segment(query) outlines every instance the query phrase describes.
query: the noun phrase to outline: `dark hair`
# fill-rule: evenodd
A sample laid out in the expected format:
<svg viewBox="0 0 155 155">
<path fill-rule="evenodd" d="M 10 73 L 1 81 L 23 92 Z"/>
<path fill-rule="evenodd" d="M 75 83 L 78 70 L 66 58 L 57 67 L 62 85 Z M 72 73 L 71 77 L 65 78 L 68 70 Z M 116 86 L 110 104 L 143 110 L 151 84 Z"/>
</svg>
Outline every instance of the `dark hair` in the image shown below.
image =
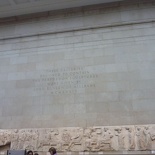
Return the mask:
<svg viewBox="0 0 155 155">
<path fill-rule="evenodd" d="M 34 153 L 34 155 L 40 155 L 38 153 Z"/>
<path fill-rule="evenodd" d="M 27 155 L 29 155 L 31 152 L 32 154 L 33 155 L 33 151 L 29 150 L 27 153 Z"/>
<path fill-rule="evenodd" d="M 49 152 L 53 152 L 53 154 L 56 154 L 56 149 L 53 147 L 52 146 L 49 150 Z"/>
</svg>

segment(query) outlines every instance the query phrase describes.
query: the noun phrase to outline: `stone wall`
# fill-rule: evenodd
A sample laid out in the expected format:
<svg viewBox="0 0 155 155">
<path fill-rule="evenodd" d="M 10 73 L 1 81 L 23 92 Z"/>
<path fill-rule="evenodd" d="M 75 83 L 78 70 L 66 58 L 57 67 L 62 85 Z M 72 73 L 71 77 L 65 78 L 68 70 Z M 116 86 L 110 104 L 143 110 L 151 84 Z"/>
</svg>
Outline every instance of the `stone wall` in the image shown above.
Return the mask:
<svg viewBox="0 0 155 155">
<path fill-rule="evenodd" d="M 155 149 L 155 125 L 146 125 L 144 126 L 122 126 L 92 127 L 82 128 L 78 127 L 68 128 L 58 128 L 36 129 L 32 129 L 0 130 L 0 146 L 3 146 L 7 144 L 11 144 L 11 149 L 15 149 L 19 150 L 24 149 L 36 151 L 41 151 L 46 152 L 52 146 L 56 148 L 58 152 L 91 152 L 112 151 L 110 152 L 117 151 L 146 151 Z"/>
<path fill-rule="evenodd" d="M 155 112 L 155 68 L 155 50 L 154 46 L 155 42 L 154 2 L 150 0 L 145 1 L 140 1 L 133 4 L 129 3 L 117 3 L 105 5 L 89 7 L 84 9 L 71 10 L 66 13 L 62 12 L 58 12 L 47 17 L 29 19 L 18 17 L 13 22 L 1 23 L 0 34 L 0 109 L 0 128 L 3 129 L 17 128 L 15 129 L 28 128 L 43 128 L 76 127 L 103 126 L 147 124 L 155 124 L 154 114 Z"/>
<path fill-rule="evenodd" d="M 127 0 L 123 1 L 125 2 L 120 2 L 103 4 L 90 6 L 86 7 L 76 8 L 65 10 L 52 11 L 35 14 L 26 15 L 3 19 L 0 19 L 0 38 L 3 39 L 20 37 L 33 36 L 45 34 L 50 34 L 58 32 L 60 33 L 65 32 L 79 30 L 87 29 L 104 27 L 119 26 L 131 24 L 142 23 L 150 22 L 155 20 L 154 14 L 155 14 L 155 0 L 133 0 L 135 1 Z"/>
</svg>

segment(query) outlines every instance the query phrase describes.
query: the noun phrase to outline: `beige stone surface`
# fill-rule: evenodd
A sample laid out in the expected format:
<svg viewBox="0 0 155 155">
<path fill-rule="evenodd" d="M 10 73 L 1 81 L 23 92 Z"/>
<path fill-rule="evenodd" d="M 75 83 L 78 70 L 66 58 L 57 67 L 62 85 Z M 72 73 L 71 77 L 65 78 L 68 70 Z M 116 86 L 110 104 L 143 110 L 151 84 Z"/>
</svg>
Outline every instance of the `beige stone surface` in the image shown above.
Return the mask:
<svg viewBox="0 0 155 155">
<path fill-rule="evenodd" d="M 109 4 L 105 6 L 92 6 L 81 10 L 81 9 L 59 12 L 52 14 L 48 17 L 29 19 L 23 21 L 19 20 L 12 23 L 0 23 L 0 129 L 43 128 L 74 127 L 78 126 L 84 128 L 91 126 L 103 126 L 149 124 L 155 124 L 154 114 L 155 112 L 155 67 L 155 29 L 154 2 L 151 0 L 142 0 L 132 3 L 127 3 Z M 115 136 L 121 140 L 121 135 L 118 129 Z"/>
<path fill-rule="evenodd" d="M 53 146 L 60 152 L 85 152 L 83 151 L 91 152 L 112 151 L 110 152 L 123 151 L 150 151 L 155 149 L 155 125 L 139 125 L 135 126 L 98 126 L 83 128 L 79 127 L 61 128 L 57 128 L 23 129 L 0 130 L 0 147 L 4 146 L 10 143 L 11 145 L 10 149 L 24 149 L 36 151 L 48 151 L 49 148 Z"/>
<path fill-rule="evenodd" d="M 70 127 L 79 126 L 84 127 L 91 126 L 116 125 L 155 124 L 154 116 L 155 108 L 154 99 L 155 84 L 155 73 L 154 66 L 155 56 L 154 51 L 155 27 L 152 23 L 141 24 L 127 26 L 89 30 L 78 31 L 74 33 L 70 32 L 56 34 L 52 34 L 31 38 L 13 39 L 18 42 L 10 42 L 10 40 L 0 41 L 0 45 L 7 48 L 0 52 L 0 103 L 1 107 L 0 112 L 0 124 L 2 129 L 17 128 L 59 127 Z M 32 49 L 28 43 L 39 42 L 43 39 L 44 43 L 49 41 L 49 45 L 35 44 Z M 65 40 L 71 37 L 72 43 L 63 43 L 57 46 L 60 38 Z M 81 42 L 78 43 L 72 39 L 80 36 L 86 38 Z M 94 39 L 94 34 L 105 37 L 101 41 Z M 112 42 L 107 44 L 108 36 Z M 12 47 L 12 50 L 7 50 L 8 45 Z M 92 42 L 88 39 L 92 35 Z M 140 35 L 135 36 L 135 31 Z M 114 35 L 117 31 L 118 38 Z M 53 37 L 56 41 L 53 45 Z M 17 47 L 13 49 L 16 43 Z M 129 41 L 128 38 L 134 39 Z M 141 35 L 145 32 L 145 36 Z"/>
</svg>

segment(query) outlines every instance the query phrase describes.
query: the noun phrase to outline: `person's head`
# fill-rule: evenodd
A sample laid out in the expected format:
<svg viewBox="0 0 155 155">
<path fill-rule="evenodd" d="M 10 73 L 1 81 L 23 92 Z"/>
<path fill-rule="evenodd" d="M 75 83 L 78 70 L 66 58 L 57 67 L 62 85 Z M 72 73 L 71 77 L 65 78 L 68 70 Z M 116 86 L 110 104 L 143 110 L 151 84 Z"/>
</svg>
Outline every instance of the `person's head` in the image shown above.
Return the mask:
<svg viewBox="0 0 155 155">
<path fill-rule="evenodd" d="M 56 149 L 53 147 L 52 146 L 49 150 L 49 151 L 51 155 L 55 155 L 56 153 Z"/>
<path fill-rule="evenodd" d="M 33 152 L 31 150 L 27 152 L 27 155 L 33 155 Z"/>
<path fill-rule="evenodd" d="M 34 155 L 40 155 L 38 153 L 34 153 Z"/>
</svg>

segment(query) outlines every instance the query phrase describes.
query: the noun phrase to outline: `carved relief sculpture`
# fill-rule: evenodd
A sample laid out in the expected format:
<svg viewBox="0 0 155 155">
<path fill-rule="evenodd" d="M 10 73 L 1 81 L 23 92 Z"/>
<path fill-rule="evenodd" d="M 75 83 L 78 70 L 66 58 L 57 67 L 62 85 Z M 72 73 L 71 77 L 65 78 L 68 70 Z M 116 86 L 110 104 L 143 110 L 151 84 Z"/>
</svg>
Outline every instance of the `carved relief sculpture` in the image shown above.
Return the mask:
<svg viewBox="0 0 155 155">
<path fill-rule="evenodd" d="M 122 128 L 117 128 L 116 130 L 115 128 L 117 139 L 118 137 L 118 142 L 119 150 L 124 150 L 125 148 L 125 136 L 122 130 Z"/>
<path fill-rule="evenodd" d="M 135 136 L 134 129 L 131 127 L 127 127 L 126 129 L 128 132 L 128 150 L 134 150 L 135 148 Z"/>
<path fill-rule="evenodd" d="M 146 137 L 146 133 L 144 131 L 144 127 L 137 127 L 136 130 L 137 142 L 138 150 L 146 150 L 146 144 L 147 146 Z"/>
<path fill-rule="evenodd" d="M 105 151 L 109 150 L 110 151 L 114 150 L 112 147 L 112 141 L 113 135 L 109 128 L 106 127 L 103 129 L 102 138 L 100 142 L 101 151 Z"/>
<path fill-rule="evenodd" d="M 11 144 L 11 149 L 30 149 L 36 151 L 47 151 L 48 148 L 52 146 L 56 148 L 59 151 L 71 151 L 80 152 L 84 151 L 93 152 L 105 151 L 132 150 L 155 150 L 155 125 L 144 125 L 142 126 L 125 126 L 113 127 L 96 127 L 80 128 L 76 127 L 72 128 L 68 128 L 46 129 L 23 129 L 15 130 L 17 129 L 7 130 L 0 130 L 0 146 L 3 146 L 7 144 Z"/>
</svg>

